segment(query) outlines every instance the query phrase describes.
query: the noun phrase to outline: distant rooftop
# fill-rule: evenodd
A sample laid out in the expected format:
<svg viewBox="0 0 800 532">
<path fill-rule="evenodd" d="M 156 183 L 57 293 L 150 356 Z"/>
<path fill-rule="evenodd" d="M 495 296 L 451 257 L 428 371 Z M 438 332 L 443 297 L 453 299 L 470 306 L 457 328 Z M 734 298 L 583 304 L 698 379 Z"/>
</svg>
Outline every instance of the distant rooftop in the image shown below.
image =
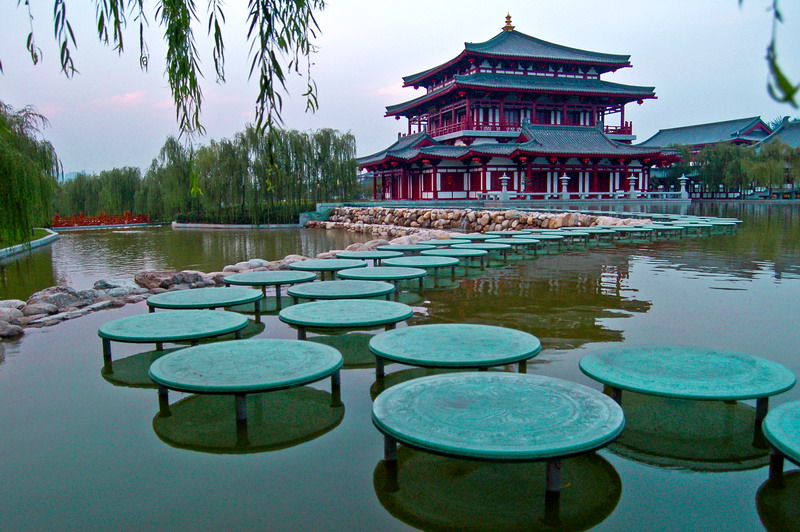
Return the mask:
<svg viewBox="0 0 800 532">
<path fill-rule="evenodd" d="M 792 147 L 796 147 L 800 146 L 800 119 L 790 120 L 786 117 L 781 125 L 771 134 L 760 142 L 759 145 L 779 141 Z"/>
<path fill-rule="evenodd" d="M 717 122 L 663 129 L 648 139 L 637 145 L 645 147 L 664 147 L 674 145 L 687 145 L 697 147 L 724 142 L 739 141 L 745 143 L 755 143 L 770 135 L 770 129 L 759 116 Z"/>
</svg>

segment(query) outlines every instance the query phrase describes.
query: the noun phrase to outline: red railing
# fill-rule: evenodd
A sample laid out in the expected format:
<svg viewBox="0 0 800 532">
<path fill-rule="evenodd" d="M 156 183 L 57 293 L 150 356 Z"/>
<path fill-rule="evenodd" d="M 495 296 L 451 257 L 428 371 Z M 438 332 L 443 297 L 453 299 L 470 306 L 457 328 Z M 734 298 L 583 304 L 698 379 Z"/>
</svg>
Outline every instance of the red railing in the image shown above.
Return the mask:
<svg viewBox="0 0 800 532">
<path fill-rule="evenodd" d="M 67 217 L 61 217 L 57 213 L 53 220 L 52 227 L 55 228 L 114 225 L 124 225 L 150 223 L 149 215 L 141 214 L 132 214 L 128 211 L 121 215 L 109 215 L 103 212 L 95 216 L 85 216 L 84 213 Z"/>
<path fill-rule="evenodd" d="M 619 126 L 604 126 L 604 133 L 608 135 L 614 135 L 612 134 L 621 135 L 632 135 L 632 122 L 625 122 Z"/>
</svg>

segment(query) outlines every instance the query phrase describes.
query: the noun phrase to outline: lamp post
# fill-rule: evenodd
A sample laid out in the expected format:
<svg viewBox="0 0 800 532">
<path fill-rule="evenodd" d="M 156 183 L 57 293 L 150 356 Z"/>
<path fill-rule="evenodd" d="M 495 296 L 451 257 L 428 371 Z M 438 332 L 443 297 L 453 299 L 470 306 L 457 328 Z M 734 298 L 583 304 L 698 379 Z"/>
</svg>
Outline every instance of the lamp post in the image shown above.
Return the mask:
<svg viewBox="0 0 800 532">
<path fill-rule="evenodd" d="M 566 173 L 559 177 L 562 186 L 561 195 L 561 200 L 569 200 L 568 183 L 570 178 Z"/>
<path fill-rule="evenodd" d="M 686 186 L 688 179 L 685 175 L 685 173 L 678 178 L 678 180 L 680 187 L 680 195 L 681 199 L 688 199 L 689 195 L 687 191 Z"/>
<path fill-rule="evenodd" d="M 510 196 L 508 190 L 508 183 L 511 178 L 504 173 L 499 179 L 501 183 L 501 194 L 500 198 L 501 202 L 506 202 L 510 200 Z"/>
</svg>

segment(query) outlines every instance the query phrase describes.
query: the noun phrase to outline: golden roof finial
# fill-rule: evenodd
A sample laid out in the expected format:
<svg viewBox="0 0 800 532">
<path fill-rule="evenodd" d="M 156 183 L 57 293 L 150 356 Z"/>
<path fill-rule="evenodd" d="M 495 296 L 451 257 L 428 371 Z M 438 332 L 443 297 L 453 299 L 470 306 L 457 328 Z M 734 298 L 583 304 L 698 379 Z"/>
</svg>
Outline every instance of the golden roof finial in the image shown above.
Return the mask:
<svg viewBox="0 0 800 532">
<path fill-rule="evenodd" d="M 511 24 L 512 18 L 509 12 L 505 18 L 506 23 L 505 24 L 502 28 L 503 31 L 511 31 L 516 27 Z"/>
</svg>

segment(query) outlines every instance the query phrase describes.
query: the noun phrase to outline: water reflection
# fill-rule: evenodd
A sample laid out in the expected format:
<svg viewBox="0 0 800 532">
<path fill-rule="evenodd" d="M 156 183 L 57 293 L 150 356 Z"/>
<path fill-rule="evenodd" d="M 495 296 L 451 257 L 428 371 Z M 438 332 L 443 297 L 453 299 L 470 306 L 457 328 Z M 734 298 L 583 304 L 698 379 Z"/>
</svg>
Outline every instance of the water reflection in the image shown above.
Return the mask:
<svg viewBox="0 0 800 532">
<path fill-rule="evenodd" d="M 461 282 L 462 290 L 437 292 L 436 298 L 429 307 L 431 322 L 444 323 L 468 322 L 501 325 L 529 332 L 541 339 L 544 349 L 576 349 L 589 342 L 617 342 L 623 339 L 622 332 L 600 323 L 603 318 L 629 316 L 635 313 L 645 313 L 651 308 L 651 302 L 635 299 L 635 294 L 628 286 L 630 255 L 625 253 L 594 249 L 587 252 L 544 256 L 500 268 L 486 269 L 481 278 L 467 279 Z"/>
<path fill-rule="evenodd" d="M 344 418 L 345 408 L 338 395 L 310 387 L 300 387 L 280 391 L 247 395 L 247 407 L 248 417 L 246 425 L 237 424 L 234 405 L 234 397 L 230 395 L 195 395 L 179 401 L 156 415 L 153 420 L 153 430 L 160 439 L 171 446 L 200 452 L 224 454 L 241 454 L 271 451 L 292 447 L 317 438 L 338 426 Z"/>
<path fill-rule="evenodd" d="M 800 529 L 800 471 L 795 470 L 784 474 L 783 478 L 784 482 L 784 487 L 776 487 L 768 481 L 761 485 L 756 496 L 756 505 L 759 516 L 764 527 L 770 532 L 794 532 Z"/>
<path fill-rule="evenodd" d="M 372 235 L 339 231 L 295 229 L 245 230 L 172 230 L 169 226 L 131 230 L 99 230 L 63 232 L 53 244 L 35 250 L 29 255 L 0 265 L 0 299 L 13 298 L 25 299 L 35 291 L 58 284 L 66 284 L 79 289 L 91 288 L 97 279 L 112 277 L 131 277 L 139 271 L 147 269 L 193 269 L 206 272 L 219 271 L 226 265 L 253 258 L 276 260 L 290 254 L 314 255 L 332 249 L 342 249 L 354 242 L 361 242 L 371 239 Z"/>
<path fill-rule="evenodd" d="M 150 365 L 158 359 L 167 354 L 182 348 L 173 348 L 175 349 L 156 350 L 148 351 L 116 360 L 107 359 L 101 373 L 104 379 L 115 386 L 138 388 L 157 388 L 157 386 L 149 377 L 149 371 Z"/>
<path fill-rule="evenodd" d="M 740 471 L 763 467 L 769 463 L 769 451 L 758 430 L 758 437 L 754 437 L 755 408 L 741 403 L 730 404 L 719 401 L 698 401 L 671 399 L 625 392 L 623 404 L 626 418 L 626 427 L 620 438 L 606 448 L 613 453 L 638 462 L 657 467 L 705 472 Z"/>
<path fill-rule="evenodd" d="M 622 490 L 621 479 L 611 464 L 595 453 L 562 460 L 562 492 L 556 507 L 545 496 L 545 463 L 511 463 L 483 462 L 449 458 L 400 446 L 397 464 L 378 463 L 373 475 L 374 488 L 380 502 L 391 515 L 409 525 L 426 530 L 500 531 L 521 530 L 584 530 L 599 524 L 611 514 L 619 501 Z"/>
<path fill-rule="evenodd" d="M 376 364 L 375 358 L 369 349 L 369 342 L 373 334 L 354 332 L 348 332 L 344 334 L 325 335 L 310 337 L 309 341 L 327 345 L 336 349 L 341 353 L 344 360 L 343 369 L 371 368 L 375 368 Z"/>
</svg>

